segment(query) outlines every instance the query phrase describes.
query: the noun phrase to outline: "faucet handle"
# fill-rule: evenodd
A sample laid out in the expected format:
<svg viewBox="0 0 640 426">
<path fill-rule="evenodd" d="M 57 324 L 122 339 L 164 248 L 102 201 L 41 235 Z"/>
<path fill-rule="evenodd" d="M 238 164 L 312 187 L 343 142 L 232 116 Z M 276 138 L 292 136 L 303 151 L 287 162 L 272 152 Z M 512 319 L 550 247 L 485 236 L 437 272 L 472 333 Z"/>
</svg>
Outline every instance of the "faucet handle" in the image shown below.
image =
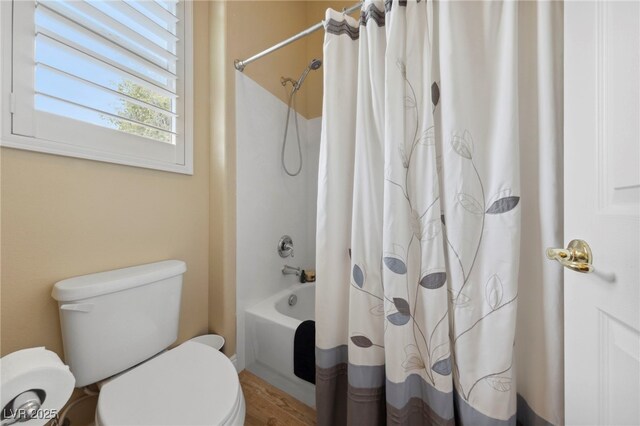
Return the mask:
<svg viewBox="0 0 640 426">
<path fill-rule="evenodd" d="M 280 257 L 284 258 L 289 256 L 293 257 L 293 242 L 290 236 L 285 235 L 280 238 L 278 243 L 277 248 Z"/>
</svg>

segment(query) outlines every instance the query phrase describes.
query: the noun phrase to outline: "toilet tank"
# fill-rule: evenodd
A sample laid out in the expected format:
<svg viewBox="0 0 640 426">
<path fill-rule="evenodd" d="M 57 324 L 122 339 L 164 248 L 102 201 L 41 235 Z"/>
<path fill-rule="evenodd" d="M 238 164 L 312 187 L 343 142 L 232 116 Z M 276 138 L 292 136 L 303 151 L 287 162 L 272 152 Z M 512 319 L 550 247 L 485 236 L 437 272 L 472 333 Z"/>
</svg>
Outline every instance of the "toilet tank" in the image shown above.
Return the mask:
<svg viewBox="0 0 640 426">
<path fill-rule="evenodd" d="M 60 281 L 53 286 L 52 297 L 58 301 L 65 359 L 76 379 L 76 387 L 82 387 L 117 374 L 149 358 L 168 347 L 177 340 L 183 274 L 186 270 L 186 264 L 178 259 L 76 277 Z"/>
</svg>

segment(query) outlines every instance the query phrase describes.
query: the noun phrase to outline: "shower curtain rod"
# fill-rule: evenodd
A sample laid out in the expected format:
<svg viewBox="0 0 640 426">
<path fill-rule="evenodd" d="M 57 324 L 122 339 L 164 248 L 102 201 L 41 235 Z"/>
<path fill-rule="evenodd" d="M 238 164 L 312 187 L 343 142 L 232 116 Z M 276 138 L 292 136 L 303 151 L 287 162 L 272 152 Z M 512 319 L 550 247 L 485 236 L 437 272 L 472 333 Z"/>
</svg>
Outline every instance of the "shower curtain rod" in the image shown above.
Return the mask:
<svg viewBox="0 0 640 426">
<path fill-rule="evenodd" d="M 235 59 L 234 66 L 238 71 L 243 72 L 244 68 L 249 64 L 289 44 L 314 32 L 322 28 L 323 26 L 323 21 L 320 22 L 287 39 L 271 47 L 244 60 Z M 344 14 L 349 14 L 361 8 L 362 2 L 358 2 L 358 3 L 343 11 Z"/>
</svg>

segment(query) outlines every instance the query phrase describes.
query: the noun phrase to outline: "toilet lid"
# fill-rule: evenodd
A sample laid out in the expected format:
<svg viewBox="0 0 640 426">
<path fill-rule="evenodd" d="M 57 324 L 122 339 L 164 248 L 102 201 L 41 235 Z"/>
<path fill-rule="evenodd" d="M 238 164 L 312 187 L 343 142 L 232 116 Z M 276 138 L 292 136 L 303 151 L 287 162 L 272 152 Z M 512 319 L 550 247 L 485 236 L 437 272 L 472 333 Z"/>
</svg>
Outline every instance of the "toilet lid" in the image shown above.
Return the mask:
<svg viewBox="0 0 640 426">
<path fill-rule="evenodd" d="M 228 358 L 223 354 L 209 346 L 194 342 L 185 342 L 179 346 L 133 369 L 103 386 L 100 392 L 96 414 L 98 423 L 102 425 L 215 425 L 224 424 L 235 412 L 242 397 L 237 372 Z"/>
</svg>

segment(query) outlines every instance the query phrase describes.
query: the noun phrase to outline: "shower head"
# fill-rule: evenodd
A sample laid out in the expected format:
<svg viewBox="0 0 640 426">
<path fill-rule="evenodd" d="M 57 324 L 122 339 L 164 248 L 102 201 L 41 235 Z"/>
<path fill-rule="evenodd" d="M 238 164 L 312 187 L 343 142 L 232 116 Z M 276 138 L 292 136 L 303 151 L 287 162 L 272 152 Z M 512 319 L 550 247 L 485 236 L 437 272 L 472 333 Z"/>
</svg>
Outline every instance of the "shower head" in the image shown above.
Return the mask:
<svg viewBox="0 0 640 426">
<path fill-rule="evenodd" d="M 299 90 L 303 82 L 310 71 L 311 70 L 316 70 L 320 68 L 322 64 L 322 61 L 318 59 L 313 59 L 309 64 L 295 84 L 295 91 Z"/>
<path fill-rule="evenodd" d="M 322 61 L 318 59 L 314 59 L 310 62 L 309 67 L 310 69 L 315 70 L 319 69 L 321 67 L 322 63 Z"/>
</svg>

